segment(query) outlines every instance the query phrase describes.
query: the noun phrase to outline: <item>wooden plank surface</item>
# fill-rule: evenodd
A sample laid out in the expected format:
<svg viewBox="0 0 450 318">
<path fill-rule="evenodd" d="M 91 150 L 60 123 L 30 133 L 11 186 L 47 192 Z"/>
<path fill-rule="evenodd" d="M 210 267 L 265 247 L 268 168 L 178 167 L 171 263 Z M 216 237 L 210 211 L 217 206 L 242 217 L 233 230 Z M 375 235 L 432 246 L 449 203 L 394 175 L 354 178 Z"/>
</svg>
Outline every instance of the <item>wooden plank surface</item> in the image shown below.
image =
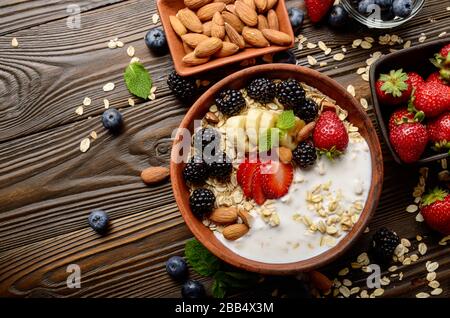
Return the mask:
<svg viewBox="0 0 450 318">
<path fill-rule="evenodd" d="M 97 1 L 82 13 L 82 30 L 67 29 L 65 16 L 59 11 L 67 2 L 11 1 L 0 4 L 0 15 L 9 10 L 8 20 L 0 19 L 3 24 L 0 43 L 0 296 L 49 296 L 159 297 L 179 295 L 179 285 L 171 281 L 165 273 L 164 262 L 170 255 L 181 254 L 185 240 L 191 237 L 179 214 L 168 183 L 157 187 L 146 187 L 140 181 L 139 172 L 149 165 L 168 165 L 172 130 L 177 127 L 186 110 L 169 92 L 165 80 L 172 67 L 170 56 L 153 57 L 141 39 L 153 25 L 151 19 L 156 10 L 154 0 L 137 0 L 108 4 L 116 1 Z M 449 248 L 436 245 L 439 238 L 414 220 L 414 215 L 405 212 L 405 207 L 412 202 L 411 193 L 418 179 L 417 169 L 401 168 L 395 164 L 383 144 L 386 175 L 380 205 L 370 226 L 372 232 L 382 225 L 392 228 L 401 236 L 413 240 L 417 234 L 425 235 L 430 252 L 413 265 L 402 268 L 404 279 L 387 287 L 386 295 L 413 297 L 420 287 L 412 287 L 411 283 L 424 284 L 416 278 L 424 277 L 426 260 L 437 260 L 442 264 L 437 273 L 445 293 L 440 297 L 449 297 L 450 271 Z M 360 27 L 354 32 L 335 33 L 325 27 L 314 27 L 306 22 L 303 33 L 312 42 L 323 41 L 337 53 L 343 44 L 348 50 L 347 57 L 339 64 L 316 50 L 294 50 L 302 65 L 307 65 L 305 57 L 310 54 L 330 64 L 319 69 L 345 85 L 351 84 L 356 87 L 358 97 L 370 99 L 368 85 L 354 71 L 364 65 L 370 53 L 380 50 L 386 53 L 389 48 L 376 45 L 370 50 L 351 49 L 351 42 L 359 37 L 383 34 Z M 130 96 L 123 83 L 122 74 L 130 59 L 125 52 L 127 45 L 134 45 L 137 55 L 149 70 L 158 89 L 156 100 L 129 107 L 127 100 Z M 450 14 L 444 1 L 430 0 L 418 17 L 394 32 L 417 45 L 419 33 L 424 32 L 430 41 L 449 28 Z M 99 118 L 104 109 L 102 99 L 108 97 L 112 106 L 122 109 L 127 124 L 124 133 L 114 138 L 104 131 Z M 104 208 L 112 218 L 112 232 L 101 239 L 88 228 L 86 219 L 89 211 L 95 208 Z M 344 258 L 324 269 L 331 277 L 336 275 L 336 269 L 346 265 L 367 247 L 371 235 L 366 233 Z M 82 271 L 82 288 L 74 291 L 66 287 L 66 266 L 73 263 L 80 264 Z M 83 154 L 78 150 L 79 142 L 95 130 L 99 136 L 87 153 Z M 112 50 L 105 46 L 115 36 L 126 42 L 125 48 Z M 93 102 L 80 117 L 74 111 L 87 95 Z M 357 272 L 351 275 L 355 284 L 364 285 L 364 276 Z M 102 85 L 114 81 L 116 89 L 109 93 L 102 92 Z M 275 286 L 286 293 L 292 286 L 286 282 Z M 13 36 L 19 39 L 20 47 L 14 50 L 10 45 Z M 52 13 L 42 15 L 43 5 Z M 297 5 L 301 1 L 289 1 L 288 6 Z"/>
</svg>

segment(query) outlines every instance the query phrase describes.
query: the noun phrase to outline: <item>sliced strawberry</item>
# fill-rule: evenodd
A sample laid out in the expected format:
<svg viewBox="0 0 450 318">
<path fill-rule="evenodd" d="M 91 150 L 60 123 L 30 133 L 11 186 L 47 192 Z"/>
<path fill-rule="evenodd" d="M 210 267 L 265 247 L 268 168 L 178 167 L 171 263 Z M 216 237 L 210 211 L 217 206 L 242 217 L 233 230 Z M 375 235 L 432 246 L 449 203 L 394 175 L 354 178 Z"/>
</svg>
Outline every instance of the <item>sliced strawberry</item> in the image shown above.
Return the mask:
<svg viewBox="0 0 450 318">
<path fill-rule="evenodd" d="M 237 172 L 237 181 L 239 185 L 242 185 L 244 175 L 245 171 L 249 164 L 248 160 L 247 159 L 239 165 Z"/>
<path fill-rule="evenodd" d="M 277 199 L 282 197 L 288 193 L 291 184 L 293 179 L 293 168 L 292 164 L 287 164 L 279 162 L 273 161 L 266 164 L 262 168 L 262 178 L 263 182 L 262 184 L 265 196 L 269 199 Z"/>
<path fill-rule="evenodd" d="M 263 205 L 266 200 L 266 198 L 263 189 L 263 176 L 261 173 L 260 169 L 260 165 L 259 164 L 253 176 L 252 183 L 252 196 L 254 200 L 258 205 Z"/>
<path fill-rule="evenodd" d="M 259 166 L 259 164 L 253 163 L 248 163 L 243 169 L 240 185 L 243 190 L 244 194 L 247 198 L 251 198 L 252 196 L 252 183 L 253 177 L 255 173 Z"/>
</svg>

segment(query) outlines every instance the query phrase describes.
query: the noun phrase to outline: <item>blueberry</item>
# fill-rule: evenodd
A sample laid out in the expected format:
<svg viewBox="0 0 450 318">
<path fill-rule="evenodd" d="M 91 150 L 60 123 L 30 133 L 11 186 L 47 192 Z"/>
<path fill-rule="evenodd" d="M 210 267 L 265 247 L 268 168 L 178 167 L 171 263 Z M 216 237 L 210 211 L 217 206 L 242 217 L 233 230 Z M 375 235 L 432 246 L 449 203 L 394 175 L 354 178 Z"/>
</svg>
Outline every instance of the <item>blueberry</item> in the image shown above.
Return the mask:
<svg viewBox="0 0 450 318">
<path fill-rule="evenodd" d="M 375 4 L 379 5 L 382 9 L 389 9 L 392 5 L 393 4 L 393 0 L 375 0 Z"/>
<path fill-rule="evenodd" d="M 172 256 L 166 263 L 166 270 L 169 275 L 173 278 L 179 280 L 181 280 L 187 277 L 188 271 L 187 263 L 186 262 L 182 257 L 178 256 Z"/>
<path fill-rule="evenodd" d="M 102 122 L 105 128 L 111 131 L 112 132 L 119 132 L 123 125 L 123 118 L 121 113 L 117 110 L 113 108 L 110 108 L 103 113 L 102 118 Z"/>
<path fill-rule="evenodd" d="M 101 234 L 104 234 L 107 230 L 109 221 L 109 217 L 105 211 L 101 210 L 95 210 L 93 211 L 92 211 L 88 218 L 88 222 L 91 227 L 97 232 Z"/>
<path fill-rule="evenodd" d="M 304 18 L 304 11 L 298 8 L 290 8 L 288 11 L 290 22 L 293 30 L 296 35 L 300 30 L 303 24 Z"/>
<path fill-rule="evenodd" d="M 383 10 L 381 13 L 381 19 L 384 21 L 389 21 L 394 20 L 395 16 L 395 15 L 393 11 L 392 7 L 386 10 Z"/>
<path fill-rule="evenodd" d="M 145 41 L 146 44 L 151 51 L 158 55 L 163 55 L 168 52 L 167 51 L 168 48 L 167 45 L 166 37 L 162 28 L 156 28 L 152 29 L 146 34 Z"/>
<path fill-rule="evenodd" d="M 371 8 L 368 7 L 375 4 L 375 0 L 363 0 L 359 2 L 358 7 L 358 11 L 362 14 L 366 15 L 367 13 L 371 13 Z"/>
<path fill-rule="evenodd" d="M 412 11 L 413 6 L 411 0 L 394 0 L 393 5 L 393 11 L 396 16 L 404 18 L 410 15 Z"/>
<path fill-rule="evenodd" d="M 183 298 L 192 299 L 205 297 L 206 292 L 204 287 L 203 284 L 197 281 L 193 280 L 189 280 L 184 284 L 183 285 L 181 290 L 182 296 Z"/>
<path fill-rule="evenodd" d="M 286 51 L 284 51 L 275 53 L 273 57 L 273 62 L 276 63 L 283 63 L 292 64 L 296 65 L 297 61 L 295 56 L 293 52 L 290 50 Z"/>
<path fill-rule="evenodd" d="M 348 13 L 347 12 L 342 5 L 334 5 L 329 15 L 328 20 L 329 25 L 333 27 L 340 28 L 346 25 L 349 19 Z"/>
</svg>

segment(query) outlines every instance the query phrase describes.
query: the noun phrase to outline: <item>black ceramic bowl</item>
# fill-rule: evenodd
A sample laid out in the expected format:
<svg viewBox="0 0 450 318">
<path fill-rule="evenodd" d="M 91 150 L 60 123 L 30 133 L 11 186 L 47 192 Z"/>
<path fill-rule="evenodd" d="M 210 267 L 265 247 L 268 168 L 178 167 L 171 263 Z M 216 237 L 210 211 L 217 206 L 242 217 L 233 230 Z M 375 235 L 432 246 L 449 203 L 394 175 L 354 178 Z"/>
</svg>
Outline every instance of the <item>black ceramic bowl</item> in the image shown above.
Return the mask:
<svg viewBox="0 0 450 318">
<path fill-rule="evenodd" d="M 404 164 L 398 156 L 390 143 L 389 136 L 388 122 L 391 115 L 396 108 L 383 105 L 380 104 L 376 92 L 375 85 L 380 74 L 389 73 L 390 70 L 402 68 L 406 72 L 414 71 L 420 74 L 425 79 L 432 73 L 438 69 L 428 60 L 433 57 L 435 53 L 438 53 L 443 46 L 450 43 L 450 39 L 447 38 L 420 45 L 389 54 L 381 58 L 371 66 L 370 75 L 370 83 L 373 102 L 378 122 L 385 141 L 396 162 L 400 164 Z M 448 157 L 449 153 L 436 153 L 428 147 L 421 158 L 416 164 L 423 164 L 439 160 Z"/>
</svg>

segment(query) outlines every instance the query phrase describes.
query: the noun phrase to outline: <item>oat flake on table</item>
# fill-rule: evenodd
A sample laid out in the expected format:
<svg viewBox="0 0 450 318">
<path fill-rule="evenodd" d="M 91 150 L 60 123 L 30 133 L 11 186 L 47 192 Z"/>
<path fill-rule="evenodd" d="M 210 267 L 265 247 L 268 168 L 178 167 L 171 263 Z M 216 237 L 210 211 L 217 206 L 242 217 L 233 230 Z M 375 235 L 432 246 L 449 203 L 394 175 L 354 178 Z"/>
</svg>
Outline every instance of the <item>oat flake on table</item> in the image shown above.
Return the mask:
<svg viewBox="0 0 450 318">
<path fill-rule="evenodd" d="M 12 47 L 17 48 L 19 46 L 19 42 L 18 42 L 17 38 L 13 37 L 15 38 L 12 38 L 11 45 Z"/>
<path fill-rule="evenodd" d="M 114 90 L 115 86 L 115 84 L 111 82 L 106 84 L 103 87 L 103 91 L 108 92 Z"/>
<path fill-rule="evenodd" d="M 88 151 L 90 147 L 90 139 L 88 138 L 84 138 L 80 143 L 80 151 L 84 153 Z"/>
</svg>

